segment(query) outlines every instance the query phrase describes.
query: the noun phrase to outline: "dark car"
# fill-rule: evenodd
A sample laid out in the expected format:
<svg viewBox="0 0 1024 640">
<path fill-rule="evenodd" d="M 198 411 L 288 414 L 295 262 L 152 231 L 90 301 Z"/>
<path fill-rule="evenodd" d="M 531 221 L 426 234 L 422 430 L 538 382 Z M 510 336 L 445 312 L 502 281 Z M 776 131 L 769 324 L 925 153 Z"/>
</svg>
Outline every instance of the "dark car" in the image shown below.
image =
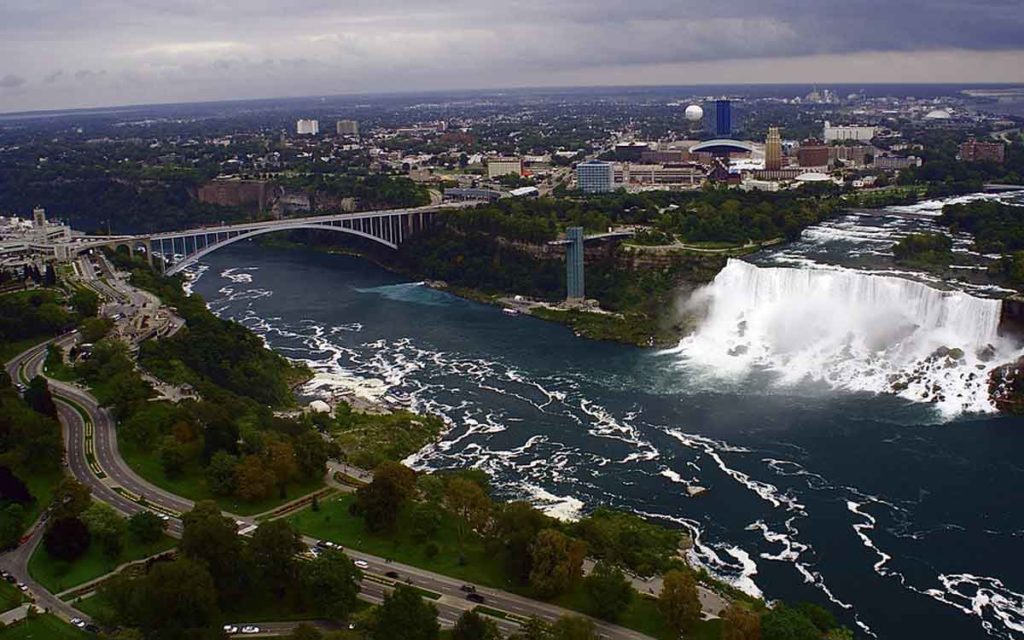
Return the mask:
<svg viewBox="0 0 1024 640">
<path fill-rule="evenodd" d="M 470 601 L 480 604 L 485 602 L 485 597 L 475 592 L 467 593 L 466 599 Z"/>
<path fill-rule="evenodd" d="M 474 593 L 476 592 L 476 587 L 472 585 L 467 584 L 463 584 L 459 589 L 465 592 Z"/>
<path fill-rule="evenodd" d="M 398 573 L 394 571 L 389 571 L 385 573 L 386 577 L 394 579 L 399 579 L 399 576 L 400 577 Z"/>
<path fill-rule="evenodd" d="M 84 628 L 84 630 L 91 633 L 96 634 L 100 633 L 101 629 L 98 625 L 92 623 L 88 623 Z"/>
</svg>

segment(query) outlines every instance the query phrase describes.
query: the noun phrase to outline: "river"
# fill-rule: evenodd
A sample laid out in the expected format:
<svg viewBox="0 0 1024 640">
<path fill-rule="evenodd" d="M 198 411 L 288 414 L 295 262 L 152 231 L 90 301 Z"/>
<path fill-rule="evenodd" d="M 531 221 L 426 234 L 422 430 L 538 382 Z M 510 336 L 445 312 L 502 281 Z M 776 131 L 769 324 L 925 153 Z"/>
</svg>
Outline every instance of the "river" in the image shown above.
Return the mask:
<svg viewBox="0 0 1024 640">
<path fill-rule="evenodd" d="M 753 594 L 826 604 L 862 637 L 1024 638 L 1024 510 L 1020 509 L 1024 472 L 1024 421 L 987 414 L 982 386 L 969 374 L 989 366 L 976 353 L 996 338 L 988 316 L 994 303 L 970 296 L 986 286 L 966 279 L 944 296 L 885 271 L 885 248 L 900 233 L 926 225 L 937 209 L 929 204 L 837 219 L 806 231 L 801 241 L 728 268 L 703 295 L 714 310 L 702 330 L 675 349 L 656 351 L 578 339 L 566 328 L 527 317 L 515 317 L 408 281 L 354 257 L 241 243 L 204 257 L 192 285 L 221 317 L 234 318 L 263 336 L 279 353 L 308 362 L 317 374 L 304 391 L 311 397 L 347 389 L 370 398 L 390 398 L 444 416 L 452 427 L 445 437 L 408 461 L 420 469 L 477 465 L 490 473 L 503 497 L 529 499 L 561 518 L 604 503 L 687 529 L 698 538 L 691 560 Z M 967 351 L 961 363 L 908 374 L 939 343 Z M 899 396 L 874 393 L 901 373 L 911 377 Z M 884 265 L 845 264 L 854 255 L 875 252 Z M 1016 345 L 992 346 L 1008 356 Z M 708 489 L 690 498 L 691 487 Z"/>
</svg>

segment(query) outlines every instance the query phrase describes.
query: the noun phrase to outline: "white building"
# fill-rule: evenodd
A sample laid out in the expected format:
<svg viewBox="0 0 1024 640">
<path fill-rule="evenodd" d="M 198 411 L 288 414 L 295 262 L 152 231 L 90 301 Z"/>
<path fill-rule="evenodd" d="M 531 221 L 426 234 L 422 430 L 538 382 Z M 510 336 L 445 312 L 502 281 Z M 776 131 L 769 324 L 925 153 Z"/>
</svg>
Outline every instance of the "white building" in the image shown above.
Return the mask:
<svg viewBox="0 0 1024 640">
<path fill-rule="evenodd" d="M 319 124 L 318 120 L 312 119 L 299 119 L 296 124 L 296 131 L 298 135 L 315 135 L 319 134 Z"/>
<path fill-rule="evenodd" d="M 878 128 L 873 126 L 855 125 L 832 125 L 829 121 L 825 121 L 824 126 L 824 142 L 829 143 L 835 141 L 844 141 L 848 140 L 863 141 L 870 141 L 878 133 Z"/>
<path fill-rule="evenodd" d="M 522 161 L 518 158 L 490 158 L 487 163 L 488 178 L 491 179 L 509 174 L 522 175 Z"/>
</svg>

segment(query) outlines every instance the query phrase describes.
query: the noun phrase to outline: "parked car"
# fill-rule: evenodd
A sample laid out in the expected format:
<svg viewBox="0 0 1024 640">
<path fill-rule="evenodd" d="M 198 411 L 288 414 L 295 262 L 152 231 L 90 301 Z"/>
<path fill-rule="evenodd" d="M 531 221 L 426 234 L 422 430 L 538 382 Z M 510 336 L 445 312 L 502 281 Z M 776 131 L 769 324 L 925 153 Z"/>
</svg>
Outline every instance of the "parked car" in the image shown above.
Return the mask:
<svg viewBox="0 0 1024 640">
<path fill-rule="evenodd" d="M 70 624 L 80 629 L 86 627 L 86 622 L 80 618 L 76 617 L 70 620 Z"/>
<path fill-rule="evenodd" d="M 233 634 L 238 633 L 238 627 L 234 625 L 227 624 L 222 627 L 223 632 L 229 634 Z"/>
<path fill-rule="evenodd" d="M 394 571 L 389 571 L 385 573 L 385 576 L 389 578 L 396 579 L 396 581 L 400 577 L 398 573 Z"/>
<path fill-rule="evenodd" d="M 260 632 L 260 627 L 253 625 L 246 625 L 241 628 L 241 634 L 256 634 Z"/>
<path fill-rule="evenodd" d="M 466 599 L 470 601 L 480 604 L 485 602 L 485 597 L 475 592 L 467 593 Z"/>
<path fill-rule="evenodd" d="M 362 560 L 355 560 L 354 563 L 355 566 L 361 569 L 369 569 L 369 565 L 366 561 Z"/>
<path fill-rule="evenodd" d="M 465 592 L 474 593 L 476 592 L 476 587 L 473 585 L 468 584 L 464 584 L 462 585 L 461 585 L 460 589 Z"/>
<path fill-rule="evenodd" d="M 87 623 L 84 628 L 85 631 L 95 634 L 99 634 L 101 630 L 99 626 L 93 623 Z"/>
</svg>

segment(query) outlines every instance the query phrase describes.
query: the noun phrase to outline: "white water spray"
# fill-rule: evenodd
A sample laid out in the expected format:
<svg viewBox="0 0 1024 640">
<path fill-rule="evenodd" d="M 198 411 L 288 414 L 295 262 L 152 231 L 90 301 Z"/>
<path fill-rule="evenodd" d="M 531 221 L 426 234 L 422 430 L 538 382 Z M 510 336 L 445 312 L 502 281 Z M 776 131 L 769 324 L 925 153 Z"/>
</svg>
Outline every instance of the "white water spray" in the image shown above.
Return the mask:
<svg viewBox="0 0 1024 640">
<path fill-rule="evenodd" d="M 998 335 L 1001 301 L 974 297 L 959 291 L 942 291 L 905 279 L 864 274 L 851 270 L 762 268 L 734 258 L 693 300 L 707 305 L 707 317 L 696 332 L 682 341 L 678 350 L 686 361 L 716 376 L 741 377 L 756 369 L 774 371 L 783 385 L 809 380 L 823 381 L 836 388 L 881 393 L 896 393 L 910 400 L 934 403 L 946 418 L 965 412 L 985 412 L 994 410 L 986 388 L 989 369 L 1016 356 L 1015 347 Z"/>
</svg>

